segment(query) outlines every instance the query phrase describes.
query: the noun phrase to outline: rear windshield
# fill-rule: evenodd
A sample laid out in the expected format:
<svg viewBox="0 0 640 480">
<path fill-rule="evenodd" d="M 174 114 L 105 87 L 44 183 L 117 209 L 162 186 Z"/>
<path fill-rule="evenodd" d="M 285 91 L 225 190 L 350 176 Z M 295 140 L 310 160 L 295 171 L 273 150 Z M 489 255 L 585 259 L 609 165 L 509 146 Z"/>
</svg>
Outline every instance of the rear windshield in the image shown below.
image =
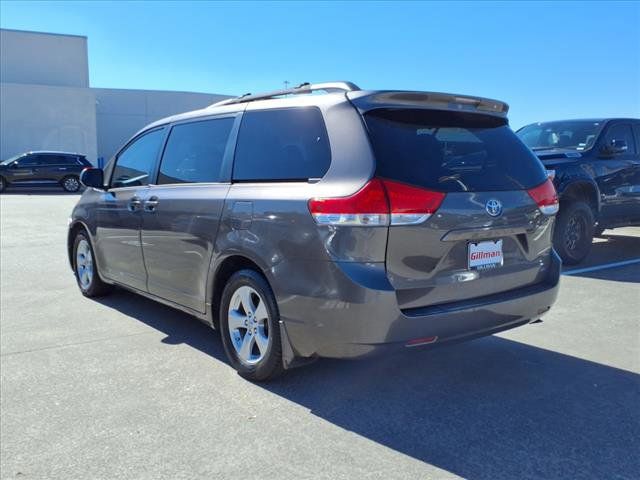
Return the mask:
<svg viewBox="0 0 640 480">
<path fill-rule="evenodd" d="M 377 162 L 375 175 L 444 192 L 469 191 L 492 191 L 528 189 L 544 182 L 546 178 L 544 167 L 534 154 L 519 140 L 503 119 L 477 114 L 411 109 L 377 109 L 365 114 L 365 120 L 370 136 Z"/>
</svg>

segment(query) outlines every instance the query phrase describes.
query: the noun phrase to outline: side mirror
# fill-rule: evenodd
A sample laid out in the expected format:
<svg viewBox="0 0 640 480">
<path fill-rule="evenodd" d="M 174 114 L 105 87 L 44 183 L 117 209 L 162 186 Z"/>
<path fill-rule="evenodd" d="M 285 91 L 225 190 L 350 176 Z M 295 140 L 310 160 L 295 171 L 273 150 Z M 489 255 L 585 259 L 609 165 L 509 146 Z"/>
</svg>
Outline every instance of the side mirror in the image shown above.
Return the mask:
<svg viewBox="0 0 640 480">
<path fill-rule="evenodd" d="M 80 182 L 86 187 L 90 187 L 103 190 L 104 188 L 104 177 L 103 170 L 99 168 L 92 167 L 88 167 L 83 169 L 80 175 Z"/>
<path fill-rule="evenodd" d="M 624 153 L 628 151 L 628 145 L 626 140 L 620 139 L 612 139 L 609 145 L 605 145 L 602 150 L 602 153 L 606 155 L 610 155 Z"/>
</svg>

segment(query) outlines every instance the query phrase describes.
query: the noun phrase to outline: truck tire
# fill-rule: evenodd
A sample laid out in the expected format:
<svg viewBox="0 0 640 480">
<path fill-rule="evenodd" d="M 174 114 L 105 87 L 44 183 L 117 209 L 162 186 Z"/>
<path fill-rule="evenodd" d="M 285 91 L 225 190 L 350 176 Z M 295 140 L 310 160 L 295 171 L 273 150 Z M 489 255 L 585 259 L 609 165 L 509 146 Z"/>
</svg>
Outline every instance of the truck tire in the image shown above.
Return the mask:
<svg viewBox="0 0 640 480">
<path fill-rule="evenodd" d="M 594 233 L 594 215 L 589 205 L 582 201 L 574 201 L 565 205 L 561 205 L 560 211 L 557 217 L 554 231 L 553 240 L 554 247 L 562 259 L 564 264 L 573 265 L 581 262 L 588 255 L 590 251 Z"/>
</svg>

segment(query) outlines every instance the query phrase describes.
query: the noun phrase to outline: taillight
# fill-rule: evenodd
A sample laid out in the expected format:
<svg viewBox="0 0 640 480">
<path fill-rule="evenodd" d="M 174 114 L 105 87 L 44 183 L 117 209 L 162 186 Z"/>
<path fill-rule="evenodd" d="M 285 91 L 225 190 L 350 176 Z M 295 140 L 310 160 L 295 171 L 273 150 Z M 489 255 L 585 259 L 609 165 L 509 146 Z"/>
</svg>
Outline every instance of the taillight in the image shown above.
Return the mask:
<svg viewBox="0 0 640 480">
<path fill-rule="evenodd" d="M 550 178 L 545 181 L 545 182 L 538 186 L 528 190 L 528 192 L 531 197 L 537 204 L 540 211 L 546 215 L 553 215 L 557 213 L 559 209 L 559 200 L 554 186 Z"/>
<path fill-rule="evenodd" d="M 440 206 L 445 196 L 445 193 L 428 190 L 389 180 L 383 180 L 383 184 L 386 190 L 390 205 L 391 225 L 401 225 L 418 224 L 427 220 Z"/>
<path fill-rule="evenodd" d="M 317 223 L 327 225 L 381 226 L 418 224 L 427 220 L 439 207 L 445 195 L 444 193 L 431 191 L 389 180 L 375 178 L 370 181 L 360 190 L 351 196 L 332 198 L 314 198 L 309 201 L 309 209 Z"/>
</svg>

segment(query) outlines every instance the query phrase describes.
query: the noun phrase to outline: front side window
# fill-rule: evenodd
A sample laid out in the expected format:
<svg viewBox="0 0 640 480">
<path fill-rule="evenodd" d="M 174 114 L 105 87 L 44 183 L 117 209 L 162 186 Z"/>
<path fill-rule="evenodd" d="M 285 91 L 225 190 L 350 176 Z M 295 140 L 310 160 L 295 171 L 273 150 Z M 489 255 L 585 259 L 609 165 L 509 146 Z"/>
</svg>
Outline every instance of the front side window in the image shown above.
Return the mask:
<svg viewBox="0 0 640 480">
<path fill-rule="evenodd" d="M 627 149 L 625 153 L 630 154 L 635 154 L 635 144 L 631 127 L 629 124 L 614 124 L 608 128 L 604 138 L 604 146 L 608 147 L 613 145 L 613 141 L 622 141 L 626 143 Z"/>
<path fill-rule="evenodd" d="M 320 110 L 315 107 L 304 107 L 245 112 L 239 132 L 233 171 L 233 180 L 238 181 L 304 181 L 323 177 L 330 165 L 331 155 L 328 137 Z"/>
<path fill-rule="evenodd" d="M 217 182 L 221 181 L 221 171 L 225 152 L 230 133 L 234 122 L 234 118 L 228 118 L 215 119 L 177 125 L 173 127 L 169 136 L 162 159 L 158 179 L 158 184 Z"/>
<path fill-rule="evenodd" d="M 118 155 L 112 175 L 111 180 L 111 188 L 134 186 L 141 186 L 149 184 L 149 175 L 154 166 L 163 139 L 164 129 L 160 129 L 154 130 L 139 137 L 130 144 Z"/>
<path fill-rule="evenodd" d="M 33 155 L 28 155 L 20 159 L 19 159 L 17 163 L 19 167 L 28 167 L 41 165 L 43 164 L 42 157 L 41 155 L 35 155 L 31 154 Z"/>
</svg>

